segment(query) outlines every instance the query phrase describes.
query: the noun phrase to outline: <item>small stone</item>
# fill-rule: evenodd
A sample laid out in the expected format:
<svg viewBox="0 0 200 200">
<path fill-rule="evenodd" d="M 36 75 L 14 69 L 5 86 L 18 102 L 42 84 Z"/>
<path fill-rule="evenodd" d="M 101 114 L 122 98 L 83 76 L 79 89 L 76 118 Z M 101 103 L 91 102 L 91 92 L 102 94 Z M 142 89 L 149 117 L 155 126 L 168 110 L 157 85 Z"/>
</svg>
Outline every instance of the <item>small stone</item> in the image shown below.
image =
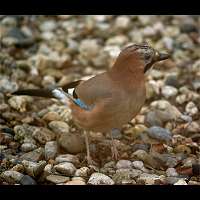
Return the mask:
<svg viewBox="0 0 200 200">
<path fill-rule="evenodd" d="M 144 181 L 145 185 L 154 185 L 157 180 L 160 180 L 160 177 L 158 175 L 154 174 L 142 173 L 144 174 L 141 174 L 137 180 L 138 181 Z"/>
<path fill-rule="evenodd" d="M 37 185 L 37 183 L 33 178 L 28 175 L 24 175 L 21 179 L 20 182 L 21 185 Z"/>
<path fill-rule="evenodd" d="M 10 170 L 9 170 L 2 172 L 0 176 L 1 177 L 7 182 L 11 184 L 15 183 L 19 183 L 21 179 L 24 175 L 19 172 Z"/>
<path fill-rule="evenodd" d="M 49 141 L 51 142 L 47 142 L 45 145 L 45 158 L 46 160 L 53 159 L 56 157 L 58 150 L 57 142 L 55 141 Z"/>
<path fill-rule="evenodd" d="M 198 113 L 198 109 L 194 103 L 195 102 L 190 102 L 186 105 L 185 109 L 186 113 L 187 113 L 192 116 Z"/>
<path fill-rule="evenodd" d="M 122 182 L 129 182 L 133 180 L 134 180 L 134 178 L 138 177 L 142 172 L 140 170 L 134 169 L 119 169 L 119 171 L 118 169 L 114 175 L 113 174 L 113 179 L 116 185 L 117 184 L 122 184 Z"/>
<path fill-rule="evenodd" d="M 157 139 L 163 141 L 169 142 L 172 138 L 172 135 L 170 131 L 166 129 L 160 127 L 154 126 L 150 128 L 147 130 L 147 132 L 149 135 L 151 137 L 155 139 Z"/>
<path fill-rule="evenodd" d="M 133 167 L 137 169 L 141 169 L 139 170 L 143 169 L 144 165 L 145 164 L 141 161 L 133 161 L 132 164 Z"/>
<path fill-rule="evenodd" d="M 182 179 L 181 179 L 175 183 L 173 184 L 176 185 L 187 185 L 186 181 Z"/>
<path fill-rule="evenodd" d="M 23 143 L 20 148 L 22 148 L 20 149 L 24 152 L 29 152 L 37 148 L 37 146 L 35 144 L 31 143 Z"/>
<path fill-rule="evenodd" d="M 132 162 L 128 160 L 119 160 L 116 165 L 116 168 L 119 169 L 125 169 L 132 168 Z"/>
<path fill-rule="evenodd" d="M 90 177 L 88 181 L 88 184 L 93 185 L 114 185 L 114 181 L 108 176 L 105 175 L 101 173 L 99 173 L 95 172 L 97 173 L 93 173 Z"/>
<path fill-rule="evenodd" d="M 72 154 L 76 154 L 84 151 L 85 149 L 85 141 L 83 137 L 78 134 L 73 133 L 69 133 L 67 134 L 62 134 L 58 141 L 58 144 L 67 152 Z"/>
<path fill-rule="evenodd" d="M 82 40 L 80 45 L 79 48 L 80 54 L 87 58 L 91 58 L 97 55 L 98 55 L 100 49 L 100 45 L 99 47 L 97 40 L 93 39 L 86 39 Z"/>
<path fill-rule="evenodd" d="M 164 97 L 168 99 L 169 98 L 173 97 L 177 95 L 178 91 L 175 87 L 171 86 L 167 85 L 169 86 L 164 86 L 161 91 L 161 92 Z"/>
<path fill-rule="evenodd" d="M 55 171 L 57 171 L 67 176 L 73 176 L 76 170 L 76 167 L 71 163 L 67 162 L 63 162 L 63 163 L 58 164 L 53 167 L 57 170 Z"/>
<path fill-rule="evenodd" d="M 76 170 L 75 175 L 75 176 L 84 177 L 85 178 L 89 176 L 90 170 L 88 167 L 81 167 L 81 168 Z"/>
<path fill-rule="evenodd" d="M 47 164 L 44 169 L 44 173 L 46 176 L 52 174 L 52 170 L 53 166 L 52 164 Z"/>
<path fill-rule="evenodd" d="M 44 158 L 44 149 L 40 147 L 41 148 L 36 149 L 33 151 L 23 154 L 20 158 L 20 160 L 27 160 L 35 162 L 37 162 L 42 159 Z"/>
<path fill-rule="evenodd" d="M 26 110 L 27 103 L 30 98 L 29 98 L 22 96 L 14 96 L 10 98 L 9 98 L 8 102 L 11 107 L 19 111 L 20 112 L 25 112 Z"/>
<path fill-rule="evenodd" d="M 145 124 L 149 125 L 150 126 L 162 126 L 163 124 L 163 122 L 158 115 L 158 113 L 154 111 L 149 111 L 151 112 L 148 112 L 145 118 Z"/>
<path fill-rule="evenodd" d="M 180 85 L 178 81 L 178 76 L 176 75 L 168 75 L 165 80 L 165 85 L 172 86 L 176 88 L 178 88 Z"/>
<path fill-rule="evenodd" d="M 169 177 L 177 177 L 178 175 L 178 173 L 177 173 L 175 168 L 168 168 L 166 171 L 166 175 Z"/>
<path fill-rule="evenodd" d="M 38 175 L 42 173 L 43 170 L 46 165 L 46 161 L 41 161 L 38 163 L 33 162 L 25 160 L 23 160 L 22 163 L 24 167 L 27 174 L 33 177 L 37 177 Z"/>
<path fill-rule="evenodd" d="M 115 24 L 114 25 L 116 29 L 121 30 L 127 30 L 130 26 L 130 22 L 131 24 L 130 18 L 127 16 L 118 16 L 115 21 Z"/>
<path fill-rule="evenodd" d="M 50 175 L 46 177 L 46 180 L 56 184 L 63 183 L 70 181 L 70 178 L 68 177 L 57 175 Z"/>
<path fill-rule="evenodd" d="M 56 136 L 55 133 L 46 128 L 43 127 L 39 127 L 41 128 L 38 128 L 34 131 L 32 135 L 34 139 L 35 139 L 42 144 L 45 144 L 46 142 L 54 140 Z"/>
<path fill-rule="evenodd" d="M 50 121 L 60 121 L 61 119 L 60 115 L 58 113 L 54 112 L 50 112 L 46 113 L 43 117 L 43 119 L 46 121 L 52 122 Z"/>
<path fill-rule="evenodd" d="M 114 129 L 114 131 L 113 129 L 111 133 L 113 138 L 114 139 L 121 139 L 122 138 L 122 134 L 120 130 L 118 129 Z"/>
<path fill-rule="evenodd" d="M 10 170 L 16 171 L 22 173 L 24 172 L 24 168 L 23 165 L 19 164 L 17 164 Z"/>
<path fill-rule="evenodd" d="M 181 145 L 179 145 L 174 148 L 174 152 L 179 153 L 184 153 L 188 155 L 191 153 L 191 150 L 188 146 L 180 144 Z"/>
<path fill-rule="evenodd" d="M 83 181 L 79 180 L 73 180 L 72 181 L 68 181 L 68 182 L 64 184 L 66 185 L 85 185 L 87 184 Z"/>
<path fill-rule="evenodd" d="M 80 164 L 80 162 L 77 156 L 69 154 L 61 154 L 63 155 L 59 155 L 58 158 L 57 156 L 55 160 L 57 164 L 58 163 L 66 162 L 73 163 L 77 168 Z"/>
<path fill-rule="evenodd" d="M 55 30 L 57 25 L 56 25 L 55 21 L 51 20 L 46 20 L 48 21 L 44 21 L 40 26 L 40 30 L 44 32 L 48 31 L 52 31 Z"/>
<path fill-rule="evenodd" d="M 138 143 L 134 144 L 133 143 L 132 150 L 134 152 L 138 150 L 142 150 L 148 152 L 149 152 L 150 146 L 150 144 L 145 144 L 147 143 L 143 144 Z"/>
<path fill-rule="evenodd" d="M 0 79 L 0 92 L 5 93 L 12 93 L 18 90 L 18 84 L 16 82 L 6 79 L 8 78 L 2 78 L 4 79 Z"/>
<path fill-rule="evenodd" d="M 54 133 L 59 134 L 68 134 L 69 132 L 69 125 L 66 123 L 62 121 L 52 121 L 48 124 L 50 128 Z"/>
</svg>

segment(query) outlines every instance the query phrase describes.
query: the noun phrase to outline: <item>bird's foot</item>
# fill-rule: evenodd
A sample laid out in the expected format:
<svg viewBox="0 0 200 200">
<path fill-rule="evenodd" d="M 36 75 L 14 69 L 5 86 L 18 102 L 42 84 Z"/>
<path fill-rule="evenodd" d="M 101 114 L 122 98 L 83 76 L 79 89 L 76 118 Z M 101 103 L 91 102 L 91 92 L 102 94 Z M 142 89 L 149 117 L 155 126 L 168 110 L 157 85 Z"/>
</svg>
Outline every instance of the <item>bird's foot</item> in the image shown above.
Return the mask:
<svg viewBox="0 0 200 200">
<path fill-rule="evenodd" d="M 112 160 L 113 158 L 116 162 L 119 158 L 119 153 L 115 144 L 113 140 L 112 146 L 111 144 L 111 148 Z"/>
<path fill-rule="evenodd" d="M 97 166 L 96 165 L 98 164 L 90 157 L 92 156 L 86 156 L 85 162 L 86 161 L 88 166 L 91 165 Z"/>
</svg>

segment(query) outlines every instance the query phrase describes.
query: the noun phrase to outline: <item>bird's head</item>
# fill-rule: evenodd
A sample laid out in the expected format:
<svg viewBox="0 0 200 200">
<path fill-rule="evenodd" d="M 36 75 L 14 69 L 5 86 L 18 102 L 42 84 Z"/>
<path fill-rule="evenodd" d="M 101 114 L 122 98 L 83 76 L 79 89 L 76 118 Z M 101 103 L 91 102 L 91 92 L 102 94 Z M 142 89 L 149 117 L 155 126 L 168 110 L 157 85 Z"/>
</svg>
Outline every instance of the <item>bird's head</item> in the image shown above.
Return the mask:
<svg viewBox="0 0 200 200">
<path fill-rule="evenodd" d="M 144 44 L 134 44 L 124 48 L 121 52 L 118 58 L 118 60 L 123 60 L 126 64 L 126 62 L 130 63 L 130 67 L 134 69 L 135 68 L 139 66 L 143 68 L 144 73 L 150 69 L 153 65 L 155 63 L 159 61 L 165 60 L 169 58 L 170 57 L 169 54 L 165 53 L 158 52 L 158 51 L 154 49 L 146 43 Z"/>
</svg>

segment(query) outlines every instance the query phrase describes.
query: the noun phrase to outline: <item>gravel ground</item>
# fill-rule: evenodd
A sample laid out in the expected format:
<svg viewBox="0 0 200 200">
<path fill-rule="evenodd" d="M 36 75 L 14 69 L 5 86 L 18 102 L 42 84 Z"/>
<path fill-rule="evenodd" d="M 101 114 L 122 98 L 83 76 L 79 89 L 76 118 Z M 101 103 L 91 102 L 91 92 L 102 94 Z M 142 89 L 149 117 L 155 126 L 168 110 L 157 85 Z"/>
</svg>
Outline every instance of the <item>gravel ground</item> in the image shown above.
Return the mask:
<svg viewBox="0 0 200 200">
<path fill-rule="evenodd" d="M 115 184 L 148 185 L 200 185 L 200 16 L 107 16 L 103 15 L 93 16 L 70 16 L 66 15 L 54 16 L 6 16 L 0 15 L 0 22 L 0 110 L 0 185 L 27 185 L 46 184 L 53 185 L 83 185 L 90 184 L 94 185 L 105 184 L 111 185 Z M 92 156 L 97 165 L 88 166 L 85 160 L 86 155 L 83 135 L 83 131 L 74 124 L 69 109 L 56 100 L 21 96 L 9 96 L 8 94 L 23 88 L 51 88 L 56 85 L 61 86 L 71 81 L 97 74 L 109 69 L 112 65 L 121 48 L 132 43 L 140 43 L 145 41 L 158 50 L 171 53 L 171 59 L 159 63 L 148 73 L 146 82 L 147 92 L 147 99 L 140 113 L 130 123 L 125 125 L 121 131 L 115 133 L 114 137 L 120 153 L 120 160 L 116 162 L 112 160 L 110 149 L 110 139 L 108 134 L 90 132 L 90 147 Z"/>
</svg>

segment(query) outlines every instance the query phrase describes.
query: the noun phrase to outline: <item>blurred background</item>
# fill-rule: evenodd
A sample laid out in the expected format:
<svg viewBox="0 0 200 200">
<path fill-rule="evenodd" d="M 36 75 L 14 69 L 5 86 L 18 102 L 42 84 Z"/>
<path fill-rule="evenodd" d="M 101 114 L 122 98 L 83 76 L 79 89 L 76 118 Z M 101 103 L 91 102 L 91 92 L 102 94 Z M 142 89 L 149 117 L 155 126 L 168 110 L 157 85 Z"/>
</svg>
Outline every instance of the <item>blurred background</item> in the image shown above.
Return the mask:
<svg viewBox="0 0 200 200">
<path fill-rule="evenodd" d="M 179 163 L 182 168 L 200 162 L 199 149 L 200 133 L 200 16 L 178 15 L 180 16 L 140 15 L 61 15 L 49 16 L 39 15 L 19 16 L 15 15 L 11 16 L 0 15 L 0 129 L 0 148 L 2 160 L 0 171 L 2 173 L 17 165 L 12 159 L 33 158 L 35 154 L 34 150 L 39 148 L 42 152 L 50 146 L 46 145 L 49 141 L 56 141 L 55 133 L 61 133 L 62 139 L 57 143 L 67 152 L 81 157 L 84 147 L 82 139 L 74 139 L 74 135 L 80 131 L 73 123 L 68 109 L 57 102 L 41 98 L 37 99 L 30 97 L 10 97 L 6 95 L 22 88 L 51 88 L 55 86 L 62 86 L 72 81 L 100 73 L 110 68 L 118 55 L 121 49 L 130 44 L 147 42 L 151 46 L 161 52 L 167 52 L 171 54 L 171 59 L 155 64 L 154 68 L 146 76 L 147 98 L 146 103 L 138 116 L 129 124 L 124 126 L 123 133 L 116 133 L 115 139 L 119 142 L 119 146 L 122 158 L 128 160 L 137 158 L 155 170 L 163 170 L 164 175 L 167 169 L 177 167 Z M 94 141 L 91 145 L 92 152 L 103 167 L 110 159 L 108 151 L 107 136 L 100 134 L 90 134 Z M 140 149 L 149 152 L 149 144 L 156 144 L 153 149 L 161 156 L 159 164 L 132 153 Z M 154 126 L 162 128 L 166 137 L 157 136 L 159 131 L 155 131 L 144 137 L 140 134 Z M 3 174 L 2 182 L 11 184 L 10 180 Z M 180 113 L 185 116 L 183 120 L 176 120 Z M 39 126 L 44 128 L 42 132 L 34 132 Z M 47 163 L 49 159 L 46 153 L 43 159 Z M 34 180 L 35 176 L 25 170 Z M 57 150 L 55 155 L 49 158 L 54 159 L 58 154 Z M 65 125 L 57 123 L 57 121 L 66 122 Z M 167 143 L 169 136 L 173 143 Z M 180 179 L 176 179 L 170 183 L 174 183 Z M 163 152 L 169 155 L 163 157 Z M 163 174 L 155 172 L 156 176 Z M 157 142 L 151 140 L 152 138 L 158 140 Z M 193 180 L 198 182 L 198 177 Z M 123 182 L 117 179 L 120 184 Z M 166 129 L 171 131 L 166 133 Z M 62 132 L 63 126 L 65 130 Z"/>
</svg>

